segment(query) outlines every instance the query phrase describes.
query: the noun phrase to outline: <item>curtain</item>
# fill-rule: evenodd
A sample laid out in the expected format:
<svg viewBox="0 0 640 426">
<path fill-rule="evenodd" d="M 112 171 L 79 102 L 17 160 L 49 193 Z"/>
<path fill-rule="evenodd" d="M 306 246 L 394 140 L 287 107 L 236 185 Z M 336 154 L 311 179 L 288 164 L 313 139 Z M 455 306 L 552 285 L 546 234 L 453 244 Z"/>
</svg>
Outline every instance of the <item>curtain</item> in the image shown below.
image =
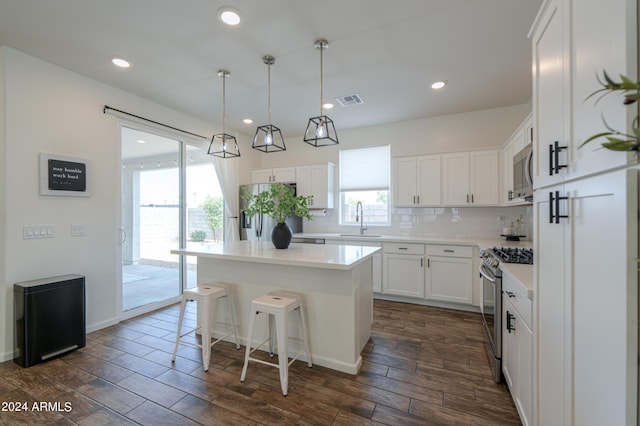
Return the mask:
<svg viewBox="0 0 640 426">
<path fill-rule="evenodd" d="M 238 166 L 238 160 L 233 158 L 225 158 L 211 157 L 224 198 L 224 212 L 225 216 L 224 225 L 224 242 L 234 242 L 239 240 L 239 224 L 238 219 L 239 205 Z"/>
</svg>

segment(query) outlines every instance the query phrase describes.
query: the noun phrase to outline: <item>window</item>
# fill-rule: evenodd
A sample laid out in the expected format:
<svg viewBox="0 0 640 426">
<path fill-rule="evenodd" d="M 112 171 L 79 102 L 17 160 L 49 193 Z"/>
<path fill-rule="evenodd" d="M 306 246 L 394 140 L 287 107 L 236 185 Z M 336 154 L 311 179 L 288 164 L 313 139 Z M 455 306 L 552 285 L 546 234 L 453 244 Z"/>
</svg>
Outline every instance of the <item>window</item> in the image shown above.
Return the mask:
<svg viewBox="0 0 640 426">
<path fill-rule="evenodd" d="M 356 220 L 356 206 L 359 201 L 363 204 L 364 225 L 390 225 L 389 201 L 390 161 L 390 145 L 376 147 L 344 150 L 340 151 L 339 167 L 340 185 L 340 225 L 351 225 L 360 224 Z"/>
</svg>

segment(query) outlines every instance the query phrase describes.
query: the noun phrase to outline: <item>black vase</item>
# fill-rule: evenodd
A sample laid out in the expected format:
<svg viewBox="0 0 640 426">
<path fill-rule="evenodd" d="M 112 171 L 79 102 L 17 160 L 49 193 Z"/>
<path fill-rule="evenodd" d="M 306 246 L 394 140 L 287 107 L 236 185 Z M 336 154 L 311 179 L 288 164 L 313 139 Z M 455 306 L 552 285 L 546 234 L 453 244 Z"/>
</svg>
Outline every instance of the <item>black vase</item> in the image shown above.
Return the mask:
<svg viewBox="0 0 640 426">
<path fill-rule="evenodd" d="M 287 249 L 292 239 L 292 232 L 289 226 L 285 223 L 278 223 L 273 229 L 271 235 L 271 239 L 276 249 Z"/>
</svg>

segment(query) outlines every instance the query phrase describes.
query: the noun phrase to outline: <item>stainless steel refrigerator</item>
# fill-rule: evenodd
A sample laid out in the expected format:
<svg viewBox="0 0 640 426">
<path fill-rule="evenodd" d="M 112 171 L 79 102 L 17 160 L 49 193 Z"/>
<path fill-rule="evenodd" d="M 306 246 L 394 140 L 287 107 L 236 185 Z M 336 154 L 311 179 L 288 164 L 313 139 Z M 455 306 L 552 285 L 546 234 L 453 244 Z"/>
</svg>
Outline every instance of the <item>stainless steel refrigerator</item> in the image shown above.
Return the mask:
<svg viewBox="0 0 640 426">
<path fill-rule="evenodd" d="M 240 220 L 239 227 L 240 240 L 265 241 L 271 241 L 271 232 L 276 223 L 270 216 L 262 214 L 253 216 L 252 218 L 247 217 L 245 210 L 248 206 L 244 198 L 248 194 L 256 195 L 261 192 L 270 190 L 271 184 L 253 184 L 249 185 L 241 185 L 239 189 L 239 200 L 240 210 L 239 214 Z M 302 218 L 293 215 L 286 220 L 293 234 L 302 232 Z M 284 185 L 291 187 L 295 192 L 296 188 L 296 183 L 288 183 Z"/>
</svg>

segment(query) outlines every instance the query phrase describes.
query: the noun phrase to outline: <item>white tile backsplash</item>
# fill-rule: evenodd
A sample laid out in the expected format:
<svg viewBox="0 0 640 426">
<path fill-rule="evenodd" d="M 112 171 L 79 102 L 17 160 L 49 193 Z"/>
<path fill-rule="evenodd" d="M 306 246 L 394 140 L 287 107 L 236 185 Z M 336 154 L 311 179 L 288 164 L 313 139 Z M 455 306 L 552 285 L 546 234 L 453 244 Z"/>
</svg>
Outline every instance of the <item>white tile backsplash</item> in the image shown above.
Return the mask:
<svg viewBox="0 0 640 426">
<path fill-rule="evenodd" d="M 446 237 L 494 238 L 499 236 L 502 232 L 502 228 L 509 227 L 512 221 L 522 214 L 524 218 L 524 223 L 520 230 L 521 235 L 526 235 L 525 240 L 531 240 L 533 225 L 533 211 L 531 206 L 512 206 L 508 207 L 471 207 L 449 208 L 392 208 L 391 215 L 392 222 L 390 226 L 369 226 L 367 232 L 373 234 L 418 236 L 425 237 Z M 353 232 L 358 226 L 345 226 L 339 225 L 339 212 L 335 210 L 327 210 L 326 216 L 315 217 L 313 221 L 304 221 L 303 230 L 309 233 L 340 233 Z"/>
</svg>

